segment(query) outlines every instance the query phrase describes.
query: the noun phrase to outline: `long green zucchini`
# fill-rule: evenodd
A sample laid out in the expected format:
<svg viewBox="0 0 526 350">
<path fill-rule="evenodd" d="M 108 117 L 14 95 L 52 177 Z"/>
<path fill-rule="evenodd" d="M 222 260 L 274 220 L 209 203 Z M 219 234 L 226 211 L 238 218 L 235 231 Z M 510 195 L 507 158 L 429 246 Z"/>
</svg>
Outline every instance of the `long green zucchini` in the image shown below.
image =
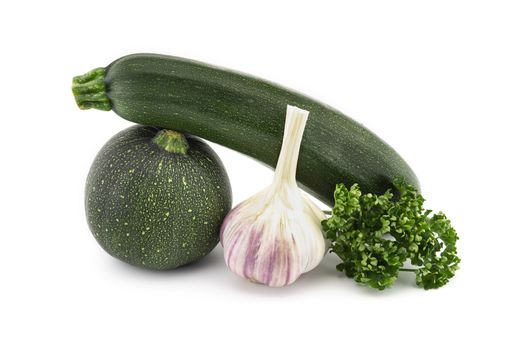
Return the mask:
<svg viewBox="0 0 526 350">
<path fill-rule="evenodd" d="M 337 183 L 349 184 L 358 183 L 363 191 L 379 194 L 392 187 L 392 181 L 398 176 L 419 189 L 418 179 L 408 165 L 392 148 L 363 126 L 335 109 L 301 94 L 261 79 L 187 59 L 153 54 L 135 54 L 120 58 L 105 68 L 98 68 L 73 79 L 73 90 L 78 106 L 82 109 L 114 110 L 121 117 L 136 123 L 177 130 L 195 135 L 238 151 L 274 167 L 278 158 L 282 137 L 287 103 L 311 111 L 301 147 L 297 171 L 297 178 L 307 191 L 327 204 L 334 204 L 333 194 Z"/>
</svg>

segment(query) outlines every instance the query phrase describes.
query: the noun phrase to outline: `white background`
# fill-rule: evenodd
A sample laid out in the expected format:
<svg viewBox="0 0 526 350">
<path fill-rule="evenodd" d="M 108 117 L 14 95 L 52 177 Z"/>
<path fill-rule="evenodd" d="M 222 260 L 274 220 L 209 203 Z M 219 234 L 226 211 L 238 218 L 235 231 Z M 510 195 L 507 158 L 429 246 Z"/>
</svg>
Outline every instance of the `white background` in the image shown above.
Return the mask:
<svg viewBox="0 0 526 350">
<path fill-rule="evenodd" d="M 217 1 L 127 2 L 120 5 L 94 0 L 81 2 L 27 1 L 5 2 L 0 6 L 1 63 L 0 212 L 0 349 L 154 349 L 158 348 L 283 349 L 350 349 L 371 348 L 431 349 L 480 347 L 513 349 L 523 346 L 524 321 L 525 237 L 524 165 L 526 102 L 526 13 L 524 1 L 324 1 L 316 6 L 303 2 L 239 2 Z M 341 110 L 376 132 L 403 156 L 419 176 L 428 207 L 446 212 L 457 228 L 462 262 L 456 277 L 444 288 L 428 292 L 415 287 L 412 276 L 401 277 L 392 289 L 382 292 L 371 291 L 341 276 L 334 268 L 337 258 L 328 255 L 318 268 L 287 288 L 275 289 L 249 283 L 231 273 L 223 263 L 221 247 L 195 265 L 164 273 L 137 270 L 110 257 L 95 242 L 85 222 L 83 202 L 84 180 L 96 153 L 108 138 L 131 124 L 111 113 L 78 110 L 70 91 L 71 78 L 133 52 L 155 52 L 191 58 L 253 74 L 309 94 Z M 250 159 L 214 144 L 227 167 L 237 203 L 270 183 L 272 172 Z"/>
</svg>

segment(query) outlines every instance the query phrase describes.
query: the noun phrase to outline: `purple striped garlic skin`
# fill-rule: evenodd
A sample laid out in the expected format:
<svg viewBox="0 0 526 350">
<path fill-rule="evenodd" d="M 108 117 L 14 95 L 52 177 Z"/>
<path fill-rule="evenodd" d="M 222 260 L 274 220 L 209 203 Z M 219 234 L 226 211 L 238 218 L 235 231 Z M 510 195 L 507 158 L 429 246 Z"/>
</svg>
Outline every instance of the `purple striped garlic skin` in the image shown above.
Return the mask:
<svg viewBox="0 0 526 350">
<path fill-rule="evenodd" d="M 236 274 L 253 282 L 264 284 L 273 287 L 278 287 L 290 284 L 297 280 L 301 274 L 311 270 L 319 264 L 327 251 L 327 244 L 321 232 L 321 221 L 324 217 L 323 212 L 311 204 L 310 200 L 297 191 L 294 205 L 290 205 L 290 196 L 286 202 L 282 197 L 267 189 L 234 208 L 226 217 L 221 228 L 221 243 L 224 248 L 224 256 L 227 266 Z"/>
</svg>

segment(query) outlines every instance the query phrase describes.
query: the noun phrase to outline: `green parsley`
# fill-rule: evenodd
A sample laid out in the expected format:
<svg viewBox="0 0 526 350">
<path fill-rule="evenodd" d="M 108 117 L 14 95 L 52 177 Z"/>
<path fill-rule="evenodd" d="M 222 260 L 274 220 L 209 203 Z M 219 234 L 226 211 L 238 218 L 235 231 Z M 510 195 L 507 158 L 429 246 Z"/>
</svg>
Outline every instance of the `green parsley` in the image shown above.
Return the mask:
<svg viewBox="0 0 526 350">
<path fill-rule="evenodd" d="M 335 204 L 330 217 L 321 223 L 327 239 L 331 242 L 330 250 L 340 257 L 342 262 L 337 265 L 337 269 L 356 281 L 367 285 L 372 288 L 382 290 L 392 285 L 398 277 L 399 271 L 416 273 L 416 285 L 427 290 L 442 287 L 453 277 L 461 259 L 457 255 L 456 243 L 458 236 L 451 223 L 443 213 L 431 215 L 432 211 L 423 209 L 424 198 L 412 187 L 401 180 L 395 180 L 394 185 L 400 196 L 396 201 L 392 193 L 389 189 L 383 195 L 363 194 L 356 183 L 348 189 L 343 184 L 337 185 L 334 195 Z M 403 268 L 405 262 L 410 262 L 413 268 Z"/>
</svg>

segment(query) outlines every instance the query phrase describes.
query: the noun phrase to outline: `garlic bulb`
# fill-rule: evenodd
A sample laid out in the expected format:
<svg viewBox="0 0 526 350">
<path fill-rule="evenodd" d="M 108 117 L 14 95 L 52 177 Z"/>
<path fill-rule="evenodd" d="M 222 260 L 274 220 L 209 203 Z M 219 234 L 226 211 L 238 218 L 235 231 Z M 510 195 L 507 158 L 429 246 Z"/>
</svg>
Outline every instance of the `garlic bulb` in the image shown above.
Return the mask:
<svg viewBox="0 0 526 350">
<path fill-rule="evenodd" d="M 224 248 L 225 262 L 233 272 L 252 281 L 275 287 L 291 284 L 302 274 L 311 270 L 319 264 L 327 251 L 328 246 L 321 229 L 321 222 L 325 217 L 324 213 L 298 188 L 295 177 L 301 141 L 309 112 L 292 106 L 287 106 L 287 110 L 283 142 L 272 185 L 236 206 L 226 217 L 221 228 L 221 243 Z"/>
</svg>

